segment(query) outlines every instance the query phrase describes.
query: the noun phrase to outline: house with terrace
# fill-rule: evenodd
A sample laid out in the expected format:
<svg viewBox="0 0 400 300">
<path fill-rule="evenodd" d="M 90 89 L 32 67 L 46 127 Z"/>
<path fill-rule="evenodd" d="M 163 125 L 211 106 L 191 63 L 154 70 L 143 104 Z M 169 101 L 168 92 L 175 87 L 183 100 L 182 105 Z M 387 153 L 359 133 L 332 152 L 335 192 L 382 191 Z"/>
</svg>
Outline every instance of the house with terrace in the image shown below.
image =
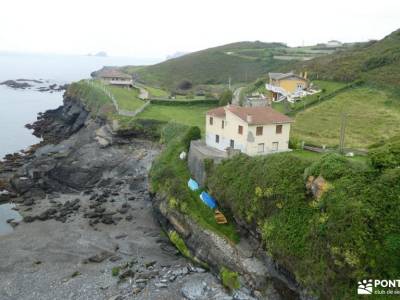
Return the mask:
<svg viewBox="0 0 400 300">
<path fill-rule="evenodd" d="M 133 85 L 133 81 L 132 76 L 122 72 L 116 69 L 106 67 L 96 73 L 95 77 L 100 79 L 107 84 L 124 87 L 132 87 Z"/>
<path fill-rule="evenodd" d="M 303 96 L 304 92 L 309 88 L 309 82 L 307 78 L 307 71 L 303 74 L 297 75 L 293 73 L 269 73 L 269 83 L 265 85 L 267 90 L 270 91 L 271 97 L 273 101 L 279 101 L 284 99 L 288 99 L 289 101 L 294 98 Z"/>
<path fill-rule="evenodd" d="M 251 156 L 258 155 L 263 155 L 271 153 L 289 151 L 289 136 L 292 119 L 285 115 L 269 107 L 243 107 L 232 105 L 209 110 L 206 114 L 206 145 L 215 149 L 226 151 L 230 149 L 238 150 Z"/>
</svg>

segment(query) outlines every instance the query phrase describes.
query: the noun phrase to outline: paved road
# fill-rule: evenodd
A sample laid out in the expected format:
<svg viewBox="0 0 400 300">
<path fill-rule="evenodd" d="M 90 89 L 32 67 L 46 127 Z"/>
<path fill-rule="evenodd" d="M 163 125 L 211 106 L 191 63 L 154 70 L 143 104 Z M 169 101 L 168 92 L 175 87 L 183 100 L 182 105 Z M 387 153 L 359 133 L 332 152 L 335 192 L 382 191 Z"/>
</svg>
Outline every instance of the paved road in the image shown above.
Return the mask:
<svg viewBox="0 0 400 300">
<path fill-rule="evenodd" d="M 232 104 L 236 105 L 240 105 L 240 94 L 242 90 L 245 87 L 240 87 L 238 88 L 234 91 L 232 100 Z"/>
</svg>

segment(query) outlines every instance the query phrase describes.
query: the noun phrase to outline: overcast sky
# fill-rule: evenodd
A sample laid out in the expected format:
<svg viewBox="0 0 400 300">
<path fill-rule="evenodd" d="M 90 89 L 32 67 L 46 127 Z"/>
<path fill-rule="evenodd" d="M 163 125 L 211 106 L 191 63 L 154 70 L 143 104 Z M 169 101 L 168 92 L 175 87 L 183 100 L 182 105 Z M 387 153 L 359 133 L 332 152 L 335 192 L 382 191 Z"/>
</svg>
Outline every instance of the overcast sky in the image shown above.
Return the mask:
<svg viewBox="0 0 400 300">
<path fill-rule="evenodd" d="M 232 42 L 247 40 L 251 41 L 258 40 L 269 42 L 277 41 L 286 43 L 291 46 L 308 45 L 335 39 L 345 42 L 379 39 L 400 27 L 400 0 L 285 0 L 272 1 L 264 0 L 125 0 L 27 0 L 11 1 L 0 0 L 0 51 L 6 51 L 84 54 L 91 52 L 106 51 L 109 55 L 124 56 L 161 58 L 178 51 L 188 52 Z"/>
</svg>

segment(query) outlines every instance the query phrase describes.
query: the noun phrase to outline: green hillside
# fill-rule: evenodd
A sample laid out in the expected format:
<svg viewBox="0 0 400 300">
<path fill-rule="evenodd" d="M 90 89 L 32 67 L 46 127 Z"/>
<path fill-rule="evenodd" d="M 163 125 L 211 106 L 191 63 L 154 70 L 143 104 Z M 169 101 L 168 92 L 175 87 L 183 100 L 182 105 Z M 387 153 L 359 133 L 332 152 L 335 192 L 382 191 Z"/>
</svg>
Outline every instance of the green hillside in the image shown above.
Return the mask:
<svg viewBox="0 0 400 300">
<path fill-rule="evenodd" d="M 292 136 L 296 139 L 305 141 L 307 144 L 311 144 L 319 146 L 324 145 L 331 147 L 338 147 L 339 141 L 342 115 L 344 112 L 347 116 L 347 122 L 345 140 L 345 147 L 364 149 L 373 144 L 400 134 L 400 129 L 398 125 L 400 121 L 400 102 L 398 97 L 387 90 L 374 88 L 367 86 L 363 86 L 347 90 L 330 99 L 309 108 L 304 111 L 297 114 L 293 125 Z"/>
<path fill-rule="evenodd" d="M 148 85 L 156 86 L 171 90 L 175 90 L 183 80 L 188 80 L 195 86 L 202 84 L 210 85 L 227 84 L 230 76 L 233 84 L 247 82 L 251 82 L 270 71 L 278 70 L 289 63 L 307 58 L 323 55 L 332 52 L 316 51 L 312 51 L 304 47 L 290 48 L 283 44 L 279 43 L 265 43 L 257 41 L 255 42 L 239 42 L 195 52 L 151 66 L 128 66 L 123 68 L 123 71 L 137 75 L 141 81 Z"/>
<path fill-rule="evenodd" d="M 299 63 L 290 67 L 299 70 L 307 70 L 311 78 L 342 81 L 350 82 L 359 79 L 364 80 L 371 84 L 376 84 L 385 86 L 396 87 L 400 82 L 400 30 L 397 30 L 381 40 L 364 43 L 350 49 L 342 51 L 338 51 L 330 55 L 319 57 L 309 61 Z"/>
<path fill-rule="evenodd" d="M 193 85 L 206 84 L 216 84 L 227 83 L 230 76 L 233 82 L 245 82 L 253 80 L 272 69 L 277 68 L 286 62 L 273 59 L 272 52 L 286 47 L 285 45 L 277 43 L 247 42 L 241 42 L 208 49 L 192 53 L 151 66 L 138 68 L 136 67 L 127 67 L 123 70 L 138 75 L 141 81 L 147 84 L 162 87 L 171 90 L 175 89 L 182 80 L 189 80 Z"/>
</svg>

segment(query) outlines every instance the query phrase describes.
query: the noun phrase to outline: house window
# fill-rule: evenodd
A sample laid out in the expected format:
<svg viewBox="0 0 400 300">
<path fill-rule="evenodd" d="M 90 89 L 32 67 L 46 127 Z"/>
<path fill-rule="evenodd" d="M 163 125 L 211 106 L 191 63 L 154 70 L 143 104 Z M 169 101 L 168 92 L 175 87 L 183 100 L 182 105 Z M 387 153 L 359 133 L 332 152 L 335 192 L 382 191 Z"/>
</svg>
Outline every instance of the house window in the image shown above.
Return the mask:
<svg viewBox="0 0 400 300">
<path fill-rule="evenodd" d="M 230 148 L 234 149 L 234 140 L 230 140 Z"/>
<path fill-rule="evenodd" d="M 256 136 L 260 136 L 263 135 L 263 126 L 260 126 L 256 127 Z"/>
<path fill-rule="evenodd" d="M 215 142 L 218 143 L 219 143 L 219 135 L 216 135 L 215 138 Z"/>
<path fill-rule="evenodd" d="M 303 83 L 297 83 L 297 89 L 304 89 L 304 87 Z"/>
<path fill-rule="evenodd" d="M 264 143 L 259 143 L 258 146 L 258 153 L 263 153 L 264 151 Z"/>
<path fill-rule="evenodd" d="M 273 142 L 272 145 L 272 151 L 278 151 L 279 143 L 277 142 Z"/>
<path fill-rule="evenodd" d="M 276 134 L 281 134 L 282 132 L 283 125 L 276 125 Z"/>
<path fill-rule="evenodd" d="M 242 135 L 243 133 L 243 126 L 239 125 L 238 128 L 238 133 Z"/>
<path fill-rule="evenodd" d="M 213 125 L 213 117 L 210 117 L 209 120 L 209 124 L 212 125 Z"/>
<path fill-rule="evenodd" d="M 221 128 L 224 129 L 224 120 L 222 120 L 221 124 Z"/>
</svg>

